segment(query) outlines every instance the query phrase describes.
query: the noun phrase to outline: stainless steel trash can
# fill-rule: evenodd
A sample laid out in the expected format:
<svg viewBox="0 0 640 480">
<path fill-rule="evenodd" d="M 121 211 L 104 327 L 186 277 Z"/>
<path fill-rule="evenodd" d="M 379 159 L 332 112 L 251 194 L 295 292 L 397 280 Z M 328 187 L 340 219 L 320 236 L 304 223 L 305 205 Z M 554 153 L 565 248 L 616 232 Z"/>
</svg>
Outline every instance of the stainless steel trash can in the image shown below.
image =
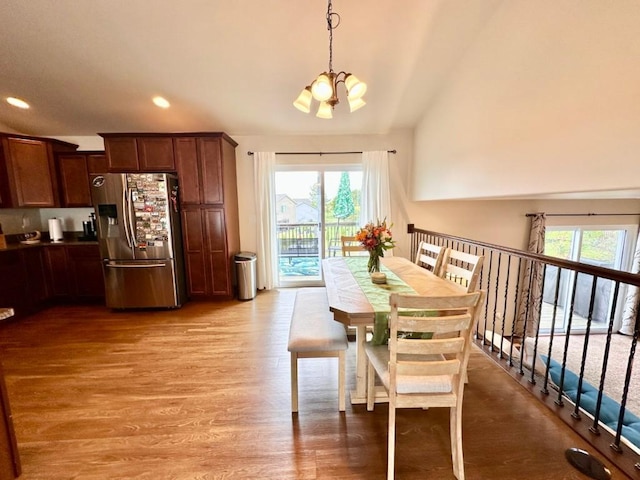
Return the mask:
<svg viewBox="0 0 640 480">
<path fill-rule="evenodd" d="M 236 274 L 238 289 L 238 300 L 249 300 L 254 299 L 257 293 L 256 278 L 256 265 L 257 261 L 256 254 L 251 252 L 240 252 L 234 256 L 234 261 L 236 270 Z"/>
</svg>

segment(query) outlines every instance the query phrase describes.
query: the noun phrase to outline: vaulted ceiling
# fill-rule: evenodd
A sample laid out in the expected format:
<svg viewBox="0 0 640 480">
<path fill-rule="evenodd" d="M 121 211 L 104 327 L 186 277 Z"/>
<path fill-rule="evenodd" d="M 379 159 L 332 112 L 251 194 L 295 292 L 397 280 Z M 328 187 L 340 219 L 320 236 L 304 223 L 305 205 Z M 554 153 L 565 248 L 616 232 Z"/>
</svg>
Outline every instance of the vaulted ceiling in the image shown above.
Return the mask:
<svg viewBox="0 0 640 480">
<path fill-rule="evenodd" d="M 333 32 L 333 70 L 351 72 L 367 83 L 366 107 L 350 114 L 344 90 L 340 90 L 341 103 L 335 107 L 333 120 L 323 120 L 296 110 L 291 104 L 302 88 L 328 67 L 329 55 L 325 0 L 1 0 L 0 5 L 0 97 L 0 127 L 31 135 L 60 136 L 132 131 L 225 131 L 235 135 L 382 134 L 398 129 L 412 128 L 449 78 L 484 25 L 501 5 L 502 0 L 334 0 L 333 11 L 340 15 L 340 24 Z M 6 96 L 20 97 L 32 104 L 30 110 L 18 110 L 4 102 Z M 153 95 L 160 95 L 171 101 L 170 109 L 162 110 L 150 103 Z"/>
</svg>

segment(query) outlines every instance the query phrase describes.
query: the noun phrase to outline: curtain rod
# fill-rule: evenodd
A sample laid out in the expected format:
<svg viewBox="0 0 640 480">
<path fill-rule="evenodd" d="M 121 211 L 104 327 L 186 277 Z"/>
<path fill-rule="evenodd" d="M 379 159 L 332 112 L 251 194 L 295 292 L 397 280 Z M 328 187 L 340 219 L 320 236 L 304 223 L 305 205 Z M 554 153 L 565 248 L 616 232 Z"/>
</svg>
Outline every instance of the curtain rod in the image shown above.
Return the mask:
<svg viewBox="0 0 640 480">
<path fill-rule="evenodd" d="M 362 154 L 362 151 L 339 151 L 337 152 L 275 152 L 276 155 L 318 155 L 320 156 L 325 155 L 348 154 Z M 398 152 L 394 149 L 395 150 L 387 150 L 387 153 L 395 154 Z M 251 151 L 246 152 L 249 156 L 254 155 L 255 152 Z"/>
<path fill-rule="evenodd" d="M 576 216 L 640 216 L 640 213 L 559 213 L 557 214 L 544 214 L 545 216 L 550 217 Z M 537 215 L 537 213 L 528 213 L 524 216 L 531 217 Z"/>
</svg>

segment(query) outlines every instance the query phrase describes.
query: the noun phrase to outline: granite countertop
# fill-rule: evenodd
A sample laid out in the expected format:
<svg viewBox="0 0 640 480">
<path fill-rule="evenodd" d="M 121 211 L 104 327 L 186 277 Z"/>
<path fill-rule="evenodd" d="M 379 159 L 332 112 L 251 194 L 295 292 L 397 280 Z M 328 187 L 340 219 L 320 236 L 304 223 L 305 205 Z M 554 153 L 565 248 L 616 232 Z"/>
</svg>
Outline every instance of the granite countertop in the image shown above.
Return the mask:
<svg viewBox="0 0 640 480">
<path fill-rule="evenodd" d="M 26 244 L 20 242 L 19 237 L 25 238 L 20 235 L 7 235 L 7 248 L 0 251 L 15 250 L 27 248 L 54 246 L 75 245 L 98 245 L 98 240 L 86 240 L 82 239 L 82 232 L 65 232 L 63 241 L 54 242 L 50 241 L 48 236 L 48 232 L 43 232 L 41 240 L 39 242 Z"/>
</svg>

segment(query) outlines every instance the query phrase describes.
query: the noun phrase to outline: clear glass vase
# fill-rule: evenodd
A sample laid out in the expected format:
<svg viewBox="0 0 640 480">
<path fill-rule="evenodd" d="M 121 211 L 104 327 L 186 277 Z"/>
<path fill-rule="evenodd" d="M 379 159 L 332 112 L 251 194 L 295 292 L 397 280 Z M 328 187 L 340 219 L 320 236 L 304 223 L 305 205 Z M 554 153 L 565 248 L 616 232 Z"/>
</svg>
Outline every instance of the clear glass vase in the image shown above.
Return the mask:
<svg viewBox="0 0 640 480">
<path fill-rule="evenodd" d="M 369 252 L 368 271 L 370 273 L 379 272 L 380 270 L 380 256 L 378 252 L 374 250 L 373 250 Z"/>
</svg>

